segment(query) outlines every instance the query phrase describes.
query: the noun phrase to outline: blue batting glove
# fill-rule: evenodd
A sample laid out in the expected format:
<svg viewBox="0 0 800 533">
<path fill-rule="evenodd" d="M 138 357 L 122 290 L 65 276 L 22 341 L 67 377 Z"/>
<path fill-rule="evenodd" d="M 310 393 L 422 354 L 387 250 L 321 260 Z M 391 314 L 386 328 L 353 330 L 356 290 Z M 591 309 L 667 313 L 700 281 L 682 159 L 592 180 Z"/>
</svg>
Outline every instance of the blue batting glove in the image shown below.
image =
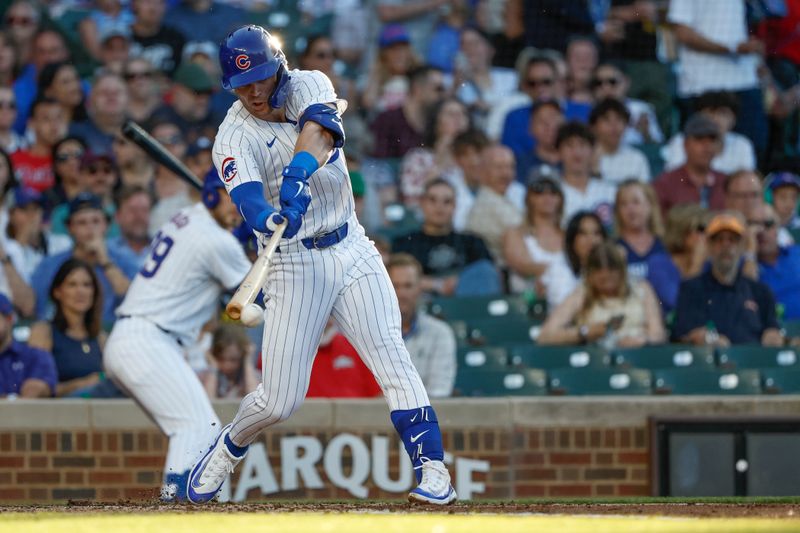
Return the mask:
<svg viewBox="0 0 800 533">
<path fill-rule="evenodd" d="M 266 230 L 265 234 L 270 236 L 274 233 L 278 226 L 284 222 L 284 217 L 280 214 L 274 211 L 268 215 L 265 222 Z M 284 238 L 286 235 L 284 232 Z"/>
<path fill-rule="evenodd" d="M 301 227 L 304 215 L 293 209 L 283 209 L 280 213 L 281 219 L 285 218 L 287 222 L 287 226 L 282 237 L 288 239 L 297 235 Z"/>
<path fill-rule="evenodd" d="M 280 203 L 282 210 L 287 209 L 293 210 L 302 215 L 306 213 L 310 203 L 311 199 L 310 189 L 307 181 L 308 177 L 307 173 L 302 169 L 296 167 L 288 166 L 283 171 L 283 180 L 280 189 Z"/>
</svg>

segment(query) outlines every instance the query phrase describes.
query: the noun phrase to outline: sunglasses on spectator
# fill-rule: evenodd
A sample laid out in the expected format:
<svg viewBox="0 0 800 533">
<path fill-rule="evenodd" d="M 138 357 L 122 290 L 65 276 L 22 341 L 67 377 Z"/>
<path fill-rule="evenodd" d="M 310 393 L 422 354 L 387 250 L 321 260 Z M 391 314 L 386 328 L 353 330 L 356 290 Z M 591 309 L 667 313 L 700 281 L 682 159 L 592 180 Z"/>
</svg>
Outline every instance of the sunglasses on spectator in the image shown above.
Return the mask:
<svg viewBox="0 0 800 533">
<path fill-rule="evenodd" d="M 526 80 L 526 83 L 528 87 L 534 88 L 539 86 L 543 86 L 548 87 L 554 84 L 554 78 L 545 78 L 537 79 L 531 78 Z"/>
<path fill-rule="evenodd" d="M 34 19 L 30 17 L 21 16 L 17 16 L 9 15 L 5 20 L 7 25 L 29 26 L 35 23 Z"/>
<path fill-rule="evenodd" d="M 318 51 L 312 55 L 314 57 L 318 59 L 326 59 L 333 58 L 335 53 L 331 50 L 327 51 L 322 50 L 324 51 Z"/>
<path fill-rule="evenodd" d="M 78 151 L 67 152 L 63 152 L 56 154 L 55 158 L 56 162 L 62 163 L 67 161 L 71 159 L 75 159 L 78 160 L 82 159 L 84 155 L 83 151 L 78 150 Z"/>
<path fill-rule="evenodd" d="M 766 219 L 764 220 L 748 220 L 748 225 L 750 226 L 759 227 L 768 230 L 775 226 L 776 222 L 774 219 Z"/>
<path fill-rule="evenodd" d="M 172 146 L 183 142 L 182 136 L 180 134 L 176 134 L 168 137 L 164 137 L 156 138 L 156 140 L 162 144 Z"/>
<path fill-rule="evenodd" d="M 141 72 L 131 72 L 125 73 L 124 77 L 128 81 L 132 81 L 138 78 L 146 79 L 150 79 L 153 75 L 153 71 L 143 71 Z"/>
<path fill-rule="evenodd" d="M 612 87 L 617 86 L 620 82 L 619 78 L 611 77 L 609 78 L 597 78 L 592 81 L 592 86 L 595 88 L 605 85 Z"/>
<path fill-rule="evenodd" d="M 109 174 L 113 173 L 113 169 L 109 166 L 103 165 L 98 166 L 92 165 L 87 168 L 87 169 L 90 174 Z"/>
<path fill-rule="evenodd" d="M 542 194 L 546 193 L 553 194 L 558 194 L 559 191 L 557 189 L 553 184 L 546 182 L 535 182 L 528 187 L 529 191 L 536 194 Z"/>
<path fill-rule="evenodd" d="M 15 102 L 13 101 L 0 101 L 0 109 L 16 109 L 17 107 Z"/>
</svg>

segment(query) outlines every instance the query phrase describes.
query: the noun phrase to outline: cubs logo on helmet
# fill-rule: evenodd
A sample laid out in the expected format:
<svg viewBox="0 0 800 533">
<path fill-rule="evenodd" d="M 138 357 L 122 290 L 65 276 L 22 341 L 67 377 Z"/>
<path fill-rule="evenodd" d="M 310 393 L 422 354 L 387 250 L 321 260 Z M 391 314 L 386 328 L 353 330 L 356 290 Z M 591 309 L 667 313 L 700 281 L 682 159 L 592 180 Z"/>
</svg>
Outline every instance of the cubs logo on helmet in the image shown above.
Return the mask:
<svg viewBox="0 0 800 533">
<path fill-rule="evenodd" d="M 245 70 L 251 67 L 251 62 L 247 54 L 241 54 L 236 57 L 235 61 L 238 68 L 242 70 Z"/>
<path fill-rule="evenodd" d="M 222 165 L 222 178 L 225 183 L 229 183 L 237 174 L 237 168 L 235 160 L 233 157 L 229 157 L 224 159 Z"/>
</svg>

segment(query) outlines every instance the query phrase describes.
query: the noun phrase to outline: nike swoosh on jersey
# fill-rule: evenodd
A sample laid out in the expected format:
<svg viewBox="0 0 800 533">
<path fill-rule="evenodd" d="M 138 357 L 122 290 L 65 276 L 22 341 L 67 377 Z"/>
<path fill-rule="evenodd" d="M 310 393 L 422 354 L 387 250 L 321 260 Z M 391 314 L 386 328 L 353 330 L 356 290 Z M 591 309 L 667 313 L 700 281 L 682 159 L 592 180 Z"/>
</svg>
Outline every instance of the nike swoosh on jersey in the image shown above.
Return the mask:
<svg viewBox="0 0 800 533">
<path fill-rule="evenodd" d="M 277 138 L 275 135 L 271 141 L 266 143 L 269 148 L 271 148 L 275 142 Z"/>
<path fill-rule="evenodd" d="M 416 443 L 417 440 L 425 434 L 431 430 L 426 430 L 414 436 L 411 436 L 410 438 L 411 444 Z"/>
</svg>

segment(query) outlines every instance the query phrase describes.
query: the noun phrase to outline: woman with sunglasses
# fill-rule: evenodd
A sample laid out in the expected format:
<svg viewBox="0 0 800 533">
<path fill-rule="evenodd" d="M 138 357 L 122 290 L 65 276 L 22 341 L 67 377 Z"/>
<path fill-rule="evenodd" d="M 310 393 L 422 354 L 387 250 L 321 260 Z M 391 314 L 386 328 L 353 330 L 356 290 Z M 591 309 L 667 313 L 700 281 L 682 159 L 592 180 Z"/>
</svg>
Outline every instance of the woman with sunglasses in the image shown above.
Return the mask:
<svg viewBox="0 0 800 533">
<path fill-rule="evenodd" d="M 300 70 L 317 70 L 323 72 L 331 81 L 338 97 L 347 100 L 354 99 L 356 92 L 352 80 L 340 75 L 335 71 L 334 66 L 336 62 L 336 54 L 333 42 L 327 35 L 317 34 L 308 37 L 305 47 L 298 56 Z"/>
<path fill-rule="evenodd" d="M 618 236 L 617 241 L 625 251 L 629 275 L 634 279 L 643 279 L 648 281 L 654 290 L 664 313 L 668 313 L 675 307 L 681 278 L 680 273 L 660 238 L 663 234 L 663 225 L 657 198 L 655 192 L 650 185 L 635 179 L 629 179 L 621 183 L 616 194 L 614 211 L 616 228 Z"/>
<path fill-rule="evenodd" d="M 510 272 L 509 286 L 512 293 L 520 293 L 531 292 L 547 296 L 548 304 L 554 306 L 563 298 L 560 287 L 553 283 L 551 268 L 555 263 L 561 263 L 560 267 L 566 267 L 566 259 L 564 255 L 564 234 L 560 226 L 564 202 L 563 193 L 556 180 L 549 177 L 534 175 L 529 183 L 525 199 L 526 207 L 525 219 L 522 225 L 507 230 L 503 237 L 503 255 Z"/>
<path fill-rule="evenodd" d="M 150 120 L 153 113 L 162 103 L 162 96 L 165 88 L 164 84 L 154 82 L 155 70 L 150 61 L 143 57 L 136 57 L 129 60 L 124 67 L 123 76 L 127 86 L 129 98 L 127 108 L 127 114 L 133 120 L 141 124 Z"/>
<path fill-rule="evenodd" d="M 664 244 L 679 272 L 682 280 L 689 279 L 700 274 L 707 259 L 707 245 L 705 233 L 706 225 L 710 217 L 710 211 L 696 204 L 684 204 L 673 207 L 669 212 L 667 216 L 666 232 L 664 236 Z"/>
<path fill-rule="evenodd" d="M 80 192 L 86 189 L 87 185 L 80 175 L 81 163 L 87 149 L 86 144 L 81 137 L 71 135 L 64 138 L 54 144 L 52 151 L 53 171 L 55 179 L 55 187 L 47 191 L 45 200 L 48 207 L 52 208 L 57 205 L 66 203 Z"/>
</svg>

